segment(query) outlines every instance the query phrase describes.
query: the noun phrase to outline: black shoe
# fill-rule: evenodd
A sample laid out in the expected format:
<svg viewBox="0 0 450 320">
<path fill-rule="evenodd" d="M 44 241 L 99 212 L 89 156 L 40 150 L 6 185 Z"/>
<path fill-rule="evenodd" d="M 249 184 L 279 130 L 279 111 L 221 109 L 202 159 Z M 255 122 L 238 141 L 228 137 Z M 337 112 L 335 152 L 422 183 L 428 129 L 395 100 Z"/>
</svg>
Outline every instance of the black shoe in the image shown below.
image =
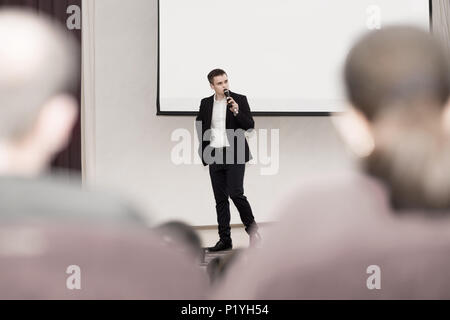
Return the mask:
<svg viewBox="0 0 450 320">
<path fill-rule="evenodd" d="M 208 250 L 210 252 L 215 252 L 219 251 L 228 250 L 232 249 L 232 242 L 231 240 L 227 241 L 221 239 L 221 240 L 218 241 L 214 247 L 209 247 Z"/>
</svg>

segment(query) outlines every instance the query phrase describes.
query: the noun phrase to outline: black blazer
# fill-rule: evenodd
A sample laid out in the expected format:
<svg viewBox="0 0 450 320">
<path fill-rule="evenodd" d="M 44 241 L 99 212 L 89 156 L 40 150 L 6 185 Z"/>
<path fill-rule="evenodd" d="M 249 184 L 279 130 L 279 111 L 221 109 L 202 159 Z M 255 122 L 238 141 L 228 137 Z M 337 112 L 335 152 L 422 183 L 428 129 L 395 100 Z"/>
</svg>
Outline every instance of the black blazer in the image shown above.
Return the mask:
<svg viewBox="0 0 450 320">
<path fill-rule="evenodd" d="M 226 116 L 226 129 L 234 129 L 231 132 L 227 130 L 227 135 L 230 145 L 234 147 L 232 149 L 234 156 L 234 163 L 245 163 L 252 159 L 247 140 L 244 133 L 248 130 L 253 129 L 255 125 L 246 96 L 231 92 L 229 93 L 239 106 L 239 113 L 235 116 L 227 107 Z M 199 154 L 204 166 L 209 165 L 208 160 L 203 157 L 206 148 L 210 148 L 206 154 L 210 154 L 212 148 L 210 145 L 212 113 L 214 101 L 214 95 L 207 98 L 202 99 L 197 117 L 196 118 L 196 125 L 199 142 Z M 238 153 L 237 151 L 239 146 L 242 146 L 242 141 L 245 141 L 245 153 Z M 238 155 L 245 155 L 245 159 L 238 159 Z"/>
</svg>

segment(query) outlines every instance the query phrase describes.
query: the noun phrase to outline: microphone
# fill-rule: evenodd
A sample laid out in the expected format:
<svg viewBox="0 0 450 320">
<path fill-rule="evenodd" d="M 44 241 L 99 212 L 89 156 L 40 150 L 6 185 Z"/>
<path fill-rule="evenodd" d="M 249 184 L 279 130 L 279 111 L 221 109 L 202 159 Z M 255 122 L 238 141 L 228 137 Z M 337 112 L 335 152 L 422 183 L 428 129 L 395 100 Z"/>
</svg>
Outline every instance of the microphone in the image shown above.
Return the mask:
<svg viewBox="0 0 450 320">
<path fill-rule="evenodd" d="M 232 107 L 232 104 L 228 102 L 228 99 L 231 98 L 230 93 L 231 92 L 227 89 L 224 89 L 224 93 L 226 97 L 227 101 L 227 106 L 228 108 Z"/>
</svg>

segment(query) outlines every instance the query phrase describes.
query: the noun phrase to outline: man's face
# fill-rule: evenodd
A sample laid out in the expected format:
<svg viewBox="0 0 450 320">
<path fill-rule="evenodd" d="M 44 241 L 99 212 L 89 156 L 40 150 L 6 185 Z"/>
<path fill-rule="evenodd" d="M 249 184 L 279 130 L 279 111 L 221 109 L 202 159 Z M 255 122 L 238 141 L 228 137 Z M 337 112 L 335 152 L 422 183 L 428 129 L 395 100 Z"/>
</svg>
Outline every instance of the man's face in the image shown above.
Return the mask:
<svg viewBox="0 0 450 320">
<path fill-rule="evenodd" d="M 228 78 L 226 74 L 223 75 L 217 76 L 213 78 L 213 83 L 210 84 L 211 88 L 215 91 L 217 95 L 223 95 L 224 88 L 229 90 L 229 87 Z"/>
</svg>

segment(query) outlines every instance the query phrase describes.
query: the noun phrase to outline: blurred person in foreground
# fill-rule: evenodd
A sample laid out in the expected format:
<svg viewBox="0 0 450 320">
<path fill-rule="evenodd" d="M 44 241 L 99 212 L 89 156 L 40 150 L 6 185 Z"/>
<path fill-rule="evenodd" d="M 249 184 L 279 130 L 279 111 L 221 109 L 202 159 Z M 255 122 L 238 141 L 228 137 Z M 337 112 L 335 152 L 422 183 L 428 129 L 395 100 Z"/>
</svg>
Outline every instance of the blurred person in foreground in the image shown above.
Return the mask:
<svg viewBox="0 0 450 320">
<path fill-rule="evenodd" d="M 173 250 L 178 250 L 186 253 L 191 256 L 194 262 L 198 264 L 202 263 L 204 260 L 204 254 L 205 254 L 200 237 L 196 230 L 191 226 L 181 221 L 173 220 L 161 224 L 152 229 L 161 239 L 168 249 Z"/>
<path fill-rule="evenodd" d="M 350 149 L 361 158 L 361 172 L 319 178 L 304 183 L 294 191 L 280 218 L 280 223 L 271 230 L 263 249 L 250 251 L 231 271 L 224 284 L 212 297 L 222 299 L 450 299 L 450 279 L 447 274 L 450 267 L 450 178 L 449 106 L 450 74 L 449 62 L 440 45 L 429 33 L 413 27 L 393 26 L 365 35 L 349 52 L 345 66 L 345 82 L 350 108 L 347 114 L 333 117 L 337 128 Z"/>
<path fill-rule="evenodd" d="M 67 144 L 78 115 L 78 105 L 76 99 L 68 93 L 79 82 L 77 60 L 79 49 L 74 39 L 59 25 L 42 18 L 30 11 L 22 11 L 7 9 L 0 12 L 0 151 L 0 220 L 24 218 L 74 219 L 99 220 L 103 222 L 142 223 L 143 219 L 126 203 L 114 197 L 103 194 L 94 194 L 81 190 L 81 184 L 67 184 L 57 175 L 46 172 L 55 155 L 63 149 Z"/>
<path fill-rule="evenodd" d="M 32 12 L 8 9 L 0 11 L 0 242 L 0 299 L 197 299 L 203 297 L 207 280 L 187 256 L 177 252 L 168 252 L 156 235 L 149 233 L 142 218 L 127 203 L 113 197 L 82 190 L 80 186 L 73 186 L 60 182 L 57 178 L 43 176 L 51 160 L 67 143 L 77 116 L 78 109 L 75 99 L 66 93 L 76 79 L 78 65 L 75 58 L 78 48 L 62 27 Z"/>
<path fill-rule="evenodd" d="M 206 269 L 209 279 L 211 285 L 215 286 L 220 285 L 220 283 L 224 278 L 228 271 L 231 267 L 236 261 L 240 254 L 244 249 L 235 249 L 229 253 L 218 256 L 212 259 L 208 264 Z"/>
</svg>

